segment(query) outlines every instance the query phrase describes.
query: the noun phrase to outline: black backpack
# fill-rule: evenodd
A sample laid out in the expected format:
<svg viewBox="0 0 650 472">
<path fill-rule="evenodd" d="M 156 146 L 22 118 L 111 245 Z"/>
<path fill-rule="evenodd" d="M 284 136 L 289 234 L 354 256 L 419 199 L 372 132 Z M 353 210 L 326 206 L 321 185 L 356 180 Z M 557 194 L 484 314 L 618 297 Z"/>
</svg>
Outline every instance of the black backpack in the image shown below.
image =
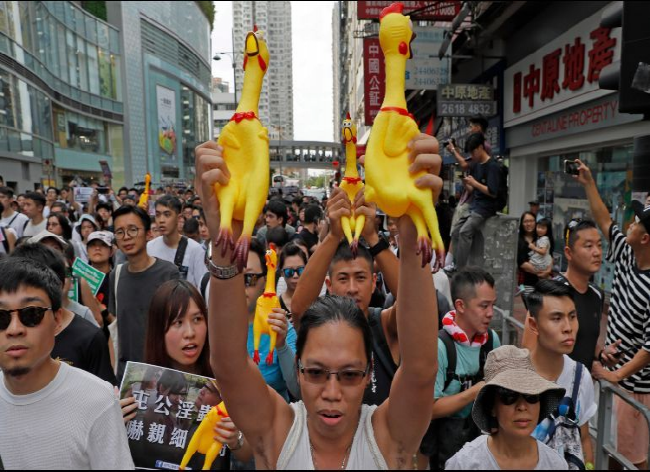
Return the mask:
<svg viewBox="0 0 650 472">
<path fill-rule="evenodd" d="M 501 212 L 508 204 L 509 193 L 508 181 L 509 173 L 509 169 L 502 161 L 496 160 L 497 164 L 499 165 L 500 175 L 499 185 L 495 204 L 495 208 L 497 212 Z"/>
</svg>

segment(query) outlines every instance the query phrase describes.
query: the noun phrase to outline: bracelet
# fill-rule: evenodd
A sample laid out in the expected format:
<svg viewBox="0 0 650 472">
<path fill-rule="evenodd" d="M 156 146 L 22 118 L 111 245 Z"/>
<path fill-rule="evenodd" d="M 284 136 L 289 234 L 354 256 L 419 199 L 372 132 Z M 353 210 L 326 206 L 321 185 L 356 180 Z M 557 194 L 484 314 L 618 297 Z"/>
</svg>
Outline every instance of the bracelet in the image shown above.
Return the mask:
<svg viewBox="0 0 650 472">
<path fill-rule="evenodd" d="M 243 446 L 244 442 L 244 437 L 243 433 L 239 430 L 237 441 L 237 443 L 235 447 L 230 447 L 228 444 L 227 446 L 230 451 L 233 452 L 240 450 Z"/>
<path fill-rule="evenodd" d="M 372 257 L 375 258 L 382 252 L 390 248 L 390 246 L 388 242 L 385 238 L 380 236 L 379 239 L 378 243 L 368 249 Z"/>
<path fill-rule="evenodd" d="M 213 277 L 220 280 L 228 280 L 233 278 L 239 274 L 239 271 L 236 265 L 226 266 L 218 266 L 213 263 L 212 260 L 209 260 L 208 268 L 211 275 Z"/>
</svg>

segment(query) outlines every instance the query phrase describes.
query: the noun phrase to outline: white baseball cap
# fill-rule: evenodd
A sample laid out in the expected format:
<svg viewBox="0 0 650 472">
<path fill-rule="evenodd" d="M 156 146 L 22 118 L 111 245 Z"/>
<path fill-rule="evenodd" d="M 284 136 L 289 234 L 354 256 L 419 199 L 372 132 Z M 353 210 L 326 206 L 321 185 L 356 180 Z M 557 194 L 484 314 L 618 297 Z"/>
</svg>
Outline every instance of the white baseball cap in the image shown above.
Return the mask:
<svg viewBox="0 0 650 472">
<path fill-rule="evenodd" d="M 62 249 L 66 249 L 69 244 L 64 238 L 46 230 L 45 230 L 30 238 L 26 243 L 31 244 L 39 243 L 46 239 L 51 238 L 57 241 L 61 245 Z"/>
<path fill-rule="evenodd" d="M 112 232 L 106 231 L 98 231 L 92 233 L 88 236 L 87 245 L 88 245 L 95 240 L 99 240 L 109 247 L 112 247 L 114 236 Z"/>
</svg>

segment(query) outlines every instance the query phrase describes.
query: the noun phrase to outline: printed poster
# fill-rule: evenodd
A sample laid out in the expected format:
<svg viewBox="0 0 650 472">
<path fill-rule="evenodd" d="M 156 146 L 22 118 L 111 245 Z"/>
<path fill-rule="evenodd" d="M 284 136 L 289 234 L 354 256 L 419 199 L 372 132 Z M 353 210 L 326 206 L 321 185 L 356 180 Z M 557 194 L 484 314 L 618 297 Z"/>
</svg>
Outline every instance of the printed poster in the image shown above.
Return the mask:
<svg viewBox="0 0 650 472">
<path fill-rule="evenodd" d="M 173 158 L 176 154 L 177 142 L 177 138 L 175 129 L 176 117 L 176 96 L 174 91 L 163 86 L 157 85 L 156 88 L 157 103 L 158 121 L 158 138 L 159 146 L 164 153 Z"/>
<path fill-rule="evenodd" d="M 136 468 L 149 468 L 178 470 L 187 446 L 200 423 L 213 406 L 217 405 L 221 400 L 210 378 L 142 363 L 128 362 L 126 368 L 120 390 L 120 398 L 134 397 L 139 404 L 136 417 L 127 423 L 126 430 L 130 449 Z M 213 469 L 220 469 L 231 460 L 225 446 L 213 464 Z M 201 470 L 205 456 L 197 452 L 188 465 L 187 470 Z"/>
</svg>

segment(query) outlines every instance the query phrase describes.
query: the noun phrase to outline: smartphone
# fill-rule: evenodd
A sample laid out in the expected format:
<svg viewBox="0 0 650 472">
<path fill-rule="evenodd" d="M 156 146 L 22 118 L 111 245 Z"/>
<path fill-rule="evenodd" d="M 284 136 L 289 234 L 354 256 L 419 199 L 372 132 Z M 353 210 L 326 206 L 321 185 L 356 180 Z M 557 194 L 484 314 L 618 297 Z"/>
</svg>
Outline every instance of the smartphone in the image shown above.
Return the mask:
<svg viewBox="0 0 650 472">
<path fill-rule="evenodd" d="M 110 188 L 106 187 L 97 187 L 98 194 L 105 195 L 109 194 L 110 190 Z"/>
<path fill-rule="evenodd" d="M 564 160 L 564 173 L 571 175 L 579 175 L 579 169 L 578 171 L 579 164 L 572 160 Z"/>
</svg>

